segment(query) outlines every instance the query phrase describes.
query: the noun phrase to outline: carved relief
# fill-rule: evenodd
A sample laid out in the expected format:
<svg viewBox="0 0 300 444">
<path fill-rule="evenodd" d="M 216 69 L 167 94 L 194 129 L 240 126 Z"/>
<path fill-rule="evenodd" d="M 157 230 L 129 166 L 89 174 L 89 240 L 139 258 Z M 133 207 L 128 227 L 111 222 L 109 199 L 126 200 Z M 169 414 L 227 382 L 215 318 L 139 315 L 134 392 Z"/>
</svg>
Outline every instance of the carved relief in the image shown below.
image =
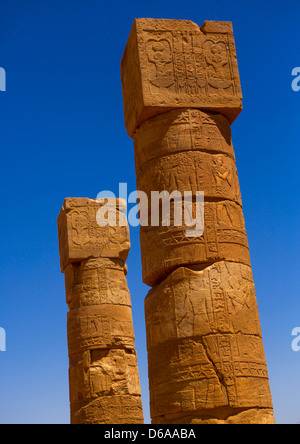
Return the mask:
<svg viewBox="0 0 300 444">
<path fill-rule="evenodd" d="M 118 395 L 133 395 L 140 396 L 141 394 L 139 383 L 136 372 L 137 361 L 135 352 L 129 353 L 125 350 L 112 349 L 110 350 L 99 350 L 87 351 L 80 354 L 76 355 L 70 359 L 70 376 L 72 380 L 77 382 L 71 388 L 70 398 L 71 402 L 86 401 L 96 400 L 99 396 Z"/>
<path fill-rule="evenodd" d="M 95 200 L 86 199 L 82 198 L 78 199 L 71 198 L 65 200 L 64 205 L 58 217 L 58 228 L 60 243 L 61 266 L 63 271 L 68 264 L 80 262 L 91 257 L 114 257 L 126 260 L 130 247 L 129 229 L 128 225 L 124 226 L 119 226 L 120 212 L 118 208 L 118 199 L 116 199 L 116 227 L 108 225 L 104 226 L 100 226 L 97 222 L 97 213 L 102 205 Z M 98 252 L 101 251 L 101 256 Z"/>
<path fill-rule="evenodd" d="M 150 365 L 150 389 L 152 393 L 153 417 L 158 417 L 166 412 L 175 414 L 225 406 L 236 408 L 247 408 L 255 406 L 258 401 L 261 408 L 273 408 L 268 383 L 268 375 L 265 359 L 251 268 L 245 265 L 225 262 L 219 262 L 201 271 L 195 271 L 184 268 L 179 268 L 160 284 L 149 292 L 145 302 L 147 333 L 147 343 Z M 179 401 L 189 387 L 190 392 L 187 406 Z M 169 368 L 168 374 L 163 370 Z"/>
<path fill-rule="evenodd" d="M 183 32 L 170 30 L 145 32 L 145 45 L 144 50 L 147 57 L 147 70 L 149 89 L 150 94 L 164 93 L 171 98 L 176 97 L 178 102 L 183 102 L 187 100 L 193 100 L 195 96 L 208 96 L 216 94 L 235 95 L 234 80 L 232 74 L 231 58 L 227 34 L 221 37 L 217 35 L 207 38 L 198 31 Z M 155 85 L 156 89 L 151 86 Z"/>
<path fill-rule="evenodd" d="M 234 150 L 232 145 L 230 125 L 227 119 L 220 115 L 210 115 L 199 110 L 188 109 L 186 110 L 174 110 L 149 120 L 142 124 L 136 133 L 134 143 L 136 158 L 136 168 L 138 173 L 147 167 L 148 162 L 159 157 L 168 156 L 182 152 L 199 151 L 221 154 L 225 154 L 235 160 Z"/>
<path fill-rule="evenodd" d="M 74 407 L 71 412 L 72 424 L 89 424 L 93 425 L 102 424 L 140 424 L 144 422 L 140 419 L 143 415 L 142 405 L 139 396 L 127 395 L 109 395 L 105 396 L 100 396 L 90 402 L 81 401 L 72 403 Z"/>
<path fill-rule="evenodd" d="M 222 259 L 246 264 L 250 266 L 250 261 L 247 237 L 246 233 L 242 208 L 233 202 L 227 201 L 221 201 L 219 202 L 205 202 L 204 207 L 204 234 L 200 237 L 192 237 L 190 238 L 186 236 L 186 227 L 177 227 L 172 225 L 173 221 L 171 216 L 171 227 L 141 227 L 140 234 L 143 271 L 143 279 L 145 283 L 152 286 L 163 277 L 167 275 L 175 266 L 208 263 Z"/>
<path fill-rule="evenodd" d="M 146 51 L 148 59 L 149 80 L 152 86 L 159 87 L 169 88 L 175 83 L 172 62 L 172 52 L 170 42 L 166 39 L 160 38 L 159 35 L 157 39 L 153 38 L 146 42 Z"/>
<path fill-rule="evenodd" d="M 213 39 L 207 39 L 204 43 L 204 48 L 206 64 L 206 68 L 208 88 L 208 94 L 218 94 L 218 90 L 221 89 L 224 94 L 230 95 L 235 93 L 232 78 L 232 68 L 230 64 L 230 59 L 228 55 L 228 43 L 224 40 L 219 40 L 217 38 Z"/>
<path fill-rule="evenodd" d="M 205 199 L 216 198 L 227 200 L 231 200 L 237 203 L 242 204 L 238 177 L 235 162 L 230 158 L 221 154 L 213 155 L 196 151 L 194 152 L 184 152 L 149 161 L 144 168 L 137 172 L 137 188 L 147 194 L 149 201 L 151 201 L 151 192 L 165 190 L 171 193 L 174 191 L 180 191 L 183 197 L 185 191 L 191 191 L 195 197 L 197 191 L 204 191 Z"/>
<path fill-rule="evenodd" d="M 221 408 L 235 410 L 248 409 L 254 406 L 259 407 L 263 417 L 263 409 L 272 409 L 272 403 L 268 381 L 268 375 L 264 356 L 258 357 L 249 362 L 242 357 L 243 351 L 253 343 L 255 347 L 260 339 L 245 335 L 237 345 L 242 349 L 240 354 L 230 354 L 229 347 L 234 345 L 232 336 L 212 335 L 208 340 L 204 339 L 203 344 L 199 338 L 184 339 L 180 343 L 170 342 L 149 351 L 149 360 L 151 364 L 149 370 L 151 374 L 158 374 L 154 384 L 150 378 L 151 399 L 153 423 L 166 423 L 172 414 L 180 424 L 184 423 L 184 415 L 190 416 L 190 421 L 196 422 L 197 418 L 204 419 L 209 411 L 211 412 L 210 422 L 213 423 L 220 413 Z M 213 350 L 213 342 L 217 343 L 224 354 L 221 359 L 214 361 Z M 168 374 L 160 370 L 162 368 L 169 368 Z M 258 415 L 256 423 L 260 423 L 261 419 Z M 274 418 L 268 418 L 273 424 Z"/>
<path fill-rule="evenodd" d="M 232 122 L 242 109 L 241 99 L 242 99 L 232 27 L 229 22 L 206 22 L 201 29 L 194 23 L 189 21 L 171 20 L 136 19 L 131 32 L 121 63 L 121 72 L 125 110 L 125 122 L 129 136 L 133 137 L 136 129 L 145 121 L 169 109 L 188 107 L 211 111 L 219 110 Z M 132 65 L 137 64 L 139 69 L 133 70 Z"/>
<path fill-rule="evenodd" d="M 196 336 L 204 336 L 212 334 L 232 334 L 237 333 L 255 335 L 261 337 L 260 325 L 251 268 L 246 265 L 228 262 L 219 262 L 201 271 L 196 271 L 185 268 L 180 268 L 169 275 L 161 284 L 150 291 L 146 299 L 145 306 L 148 331 L 147 341 L 150 348 L 169 340 L 173 340 Z"/>
<path fill-rule="evenodd" d="M 139 378 L 135 347 L 135 340 L 131 308 L 131 300 L 125 275 L 126 271 L 125 261 L 129 252 L 130 244 L 128 227 L 108 226 L 101 227 L 97 224 L 96 215 L 101 206 L 99 202 L 86 199 L 73 199 L 66 199 L 58 219 L 60 252 L 62 270 L 65 274 L 66 299 L 69 307 L 67 318 L 68 349 L 70 362 L 69 371 L 71 418 L 71 424 L 100 424 L 143 423 L 143 416 Z M 120 204 L 115 211 L 120 212 Z M 108 412 L 102 410 L 109 407 Z"/>
<path fill-rule="evenodd" d="M 118 346 L 124 348 L 134 348 L 134 334 L 130 306 L 103 305 L 91 307 L 83 307 L 79 309 L 73 310 L 68 313 L 68 335 L 69 339 L 68 343 L 70 356 L 87 349 L 107 349 Z"/>
</svg>

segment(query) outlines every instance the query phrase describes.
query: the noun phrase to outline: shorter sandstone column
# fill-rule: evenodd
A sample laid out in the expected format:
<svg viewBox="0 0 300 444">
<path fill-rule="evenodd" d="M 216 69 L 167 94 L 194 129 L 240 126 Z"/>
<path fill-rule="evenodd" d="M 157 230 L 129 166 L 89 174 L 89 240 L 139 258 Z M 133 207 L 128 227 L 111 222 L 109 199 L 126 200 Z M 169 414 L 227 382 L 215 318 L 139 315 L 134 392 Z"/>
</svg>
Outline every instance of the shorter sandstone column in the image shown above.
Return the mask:
<svg viewBox="0 0 300 444">
<path fill-rule="evenodd" d="M 128 227 L 110 226 L 101 227 L 97 224 L 96 215 L 102 204 L 94 200 L 66 198 L 58 219 L 59 240 L 62 272 L 65 274 L 66 294 L 69 310 L 67 324 L 68 335 L 71 424 L 106 424 L 143 423 L 143 415 L 131 309 L 131 299 L 127 284 L 125 262 L 130 248 L 129 231 Z M 116 211 L 117 221 L 120 214 L 118 205 Z"/>
</svg>

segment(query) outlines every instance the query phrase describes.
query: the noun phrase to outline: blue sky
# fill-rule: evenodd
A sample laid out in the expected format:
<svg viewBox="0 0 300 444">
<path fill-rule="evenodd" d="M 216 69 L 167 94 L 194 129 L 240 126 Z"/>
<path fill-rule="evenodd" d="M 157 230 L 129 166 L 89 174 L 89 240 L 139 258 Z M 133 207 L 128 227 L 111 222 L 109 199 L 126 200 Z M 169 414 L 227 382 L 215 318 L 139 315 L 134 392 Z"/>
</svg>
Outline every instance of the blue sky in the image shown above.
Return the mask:
<svg viewBox="0 0 300 444">
<path fill-rule="evenodd" d="M 0 352 L 0 423 L 69 423 L 68 371 L 64 277 L 60 274 L 56 222 L 64 198 L 72 196 L 95 198 L 101 190 L 111 190 L 117 194 L 119 182 L 127 182 L 129 193 L 135 189 L 133 142 L 125 132 L 120 74 L 120 61 L 134 18 L 141 17 L 189 19 L 201 25 L 204 20 L 228 20 L 233 22 L 244 101 L 244 110 L 233 125 L 232 129 L 264 341 L 277 423 L 298 423 L 300 419 L 300 353 L 291 351 L 292 329 L 300 325 L 299 270 L 299 164 L 299 128 L 300 94 L 292 90 L 292 69 L 300 65 L 300 37 L 299 33 L 300 5 L 298 0 L 189 1 L 169 0 L 160 2 L 83 0 L 54 0 L 48 1 L 0 0 L 0 64 L 7 72 L 7 92 L 0 92 L 0 128 L 2 211 L 0 222 L 1 268 L 0 327 L 5 328 L 7 337 L 7 352 Z M 131 230 L 132 249 L 128 261 L 128 282 L 132 297 L 134 323 L 146 421 L 149 421 L 147 363 L 143 303 L 149 287 L 142 284 L 138 227 Z"/>
</svg>

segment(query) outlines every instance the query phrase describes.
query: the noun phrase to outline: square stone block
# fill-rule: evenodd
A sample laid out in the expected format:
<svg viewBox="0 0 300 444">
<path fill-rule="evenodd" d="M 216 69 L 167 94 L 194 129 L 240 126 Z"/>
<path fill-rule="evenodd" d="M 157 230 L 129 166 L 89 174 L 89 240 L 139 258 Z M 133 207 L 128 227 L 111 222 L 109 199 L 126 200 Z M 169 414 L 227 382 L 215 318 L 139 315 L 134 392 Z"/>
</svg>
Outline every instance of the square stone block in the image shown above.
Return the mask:
<svg viewBox="0 0 300 444">
<path fill-rule="evenodd" d="M 189 20 L 135 19 L 121 63 L 121 75 L 123 92 L 125 123 L 129 136 L 134 138 L 134 132 L 142 122 L 158 114 L 177 108 L 196 108 L 224 114 L 231 124 L 242 110 L 242 96 L 232 26 L 231 22 L 205 21 L 201 27 Z"/>
<path fill-rule="evenodd" d="M 126 260 L 130 249 L 130 238 L 129 229 L 127 221 L 125 226 L 125 217 L 121 210 L 121 205 L 118 199 L 114 199 L 111 203 L 111 210 L 115 212 L 116 218 L 115 217 L 116 225 L 112 227 L 109 223 L 105 226 L 100 226 L 97 220 L 97 216 L 98 212 L 103 205 L 107 205 L 107 202 L 101 203 L 99 201 L 86 198 L 66 198 L 58 218 L 58 226 L 59 244 L 62 272 L 71 263 L 77 263 L 90 258 L 112 258 Z M 122 215 L 122 227 L 119 223 Z"/>
</svg>

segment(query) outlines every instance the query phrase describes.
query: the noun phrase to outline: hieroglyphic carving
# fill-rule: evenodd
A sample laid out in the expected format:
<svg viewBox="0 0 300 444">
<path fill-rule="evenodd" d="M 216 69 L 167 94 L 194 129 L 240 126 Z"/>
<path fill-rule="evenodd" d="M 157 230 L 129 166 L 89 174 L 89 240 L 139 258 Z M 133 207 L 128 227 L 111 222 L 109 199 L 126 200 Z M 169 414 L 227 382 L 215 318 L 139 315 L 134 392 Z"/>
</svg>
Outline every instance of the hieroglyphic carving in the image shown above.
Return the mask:
<svg viewBox="0 0 300 444">
<path fill-rule="evenodd" d="M 137 172 L 146 167 L 147 162 L 160 157 L 187 151 L 197 151 L 224 154 L 235 160 L 234 150 L 232 145 L 230 124 L 226 118 L 220 114 L 210 114 L 194 109 L 181 109 L 179 110 L 174 110 L 148 120 L 141 125 L 135 133 L 134 144 L 136 160 L 136 168 Z"/>
<path fill-rule="evenodd" d="M 133 137 L 134 132 L 142 122 L 168 109 L 190 107 L 212 111 L 221 110 L 232 123 L 242 109 L 241 101 L 242 97 L 237 66 L 235 48 L 231 23 L 227 22 L 207 22 L 200 28 L 194 23 L 189 21 L 173 20 L 136 19 L 130 34 L 121 65 L 122 78 L 125 108 L 125 122 L 129 135 Z M 134 94 L 137 100 L 131 100 Z M 131 64 L 135 66 L 134 72 Z M 134 77 L 135 83 L 131 84 Z"/>
<path fill-rule="evenodd" d="M 224 259 L 250 265 L 250 261 L 248 244 L 242 208 L 236 203 L 229 201 L 221 201 L 219 202 L 206 202 L 204 206 L 204 211 L 205 229 L 203 235 L 199 237 L 186 237 L 186 226 L 177 227 L 172 225 L 172 219 L 170 227 L 141 227 L 140 235 L 143 271 L 143 279 L 146 284 L 152 286 L 171 271 L 176 266 L 203 263 L 209 264 L 215 261 Z"/>
<path fill-rule="evenodd" d="M 145 302 L 145 306 L 150 373 L 150 389 L 153 395 L 152 414 L 155 419 L 168 412 L 179 414 L 194 411 L 197 418 L 197 410 L 220 407 L 241 408 L 248 408 L 256 406 L 266 409 L 273 408 L 268 383 L 268 375 L 263 348 L 259 318 L 251 269 L 249 266 L 226 262 L 219 262 L 201 271 L 195 271 L 184 268 L 179 268 L 168 276 L 161 284 L 150 291 Z M 176 392 L 173 391 L 172 385 L 176 385 Z M 181 396 L 186 402 L 180 402 Z M 163 370 L 169 368 L 168 374 Z M 189 390 L 191 396 L 186 396 Z"/>
<path fill-rule="evenodd" d="M 120 227 L 118 223 L 120 215 L 118 199 L 116 202 L 116 220 L 117 226 L 111 226 L 108 224 L 105 226 L 98 226 L 96 215 L 102 205 L 95 200 L 84 198 L 69 198 L 65 200 L 64 205 L 60 213 L 58 222 L 59 238 L 63 240 L 60 243 L 61 268 L 65 269 L 66 265 L 70 263 L 79 262 L 90 257 L 119 257 L 126 260 L 130 249 L 129 232 L 128 224 Z"/>
<path fill-rule="evenodd" d="M 101 258 L 97 259 L 93 258 L 78 264 L 70 264 L 66 267 L 65 271 L 66 293 L 69 298 L 67 302 L 71 309 L 76 309 L 84 306 L 106 304 L 122 305 L 131 307 L 131 299 L 125 275 L 124 263 L 119 260 Z"/>
<path fill-rule="evenodd" d="M 69 374 L 70 390 L 71 420 L 72 424 L 94 424 L 143 423 L 143 416 L 139 378 L 135 348 L 135 340 L 131 308 L 131 300 L 125 275 L 127 270 L 125 263 L 130 247 L 130 243 L 128 226 L 106 226 L 102 227 L 97 224 L 96 215 L 102 204 L 95 200 L 83 199 L 66 199 L 58 219 L 59 241 L 62 271 L 65 275 L 66 298 L 69 309 L 67 320 L 68 346 L 70 366 Z M 116 213 L 120 212 L 120 202 L 116 202 Z M 110 408 L 107 413 L 105 407 Z"/>
<path fill-rule="evenodd" d="M 142 417 L 140 396 L 126 395 L 121 394 L 119 395 L 110 395 L 100 396 L 87 402 L 81 401 L 73 403 L 75 412 L 72 423 L 75 424 L 129 424 L 142 423 L 142 420 L 138 419 Z"/>
<path fill-rule="evenodd" d="M 147 162 L 146 167 L 137 172 L 137 189 L 144 191 L 150 200 L 152 191 L 160 191 L 165 190 L 171 193 L 175 190 L 180 192 L 184 196 L 184 191 L 191 191 L 195 197 L 197 191 L 204 191 L 206 199 L 217 198 L 221 200 L 231 200 L 236 202 L 242 204 L 238 177 L 235 162 L 229 157 L 222 154 L 209 154 L 196 151 L 194 152 L 182 152 L 174 154 L 170 156 L 164 156 Z"/>
<path fill-rule="evenodd" d="M 98 306 L 83 307 L 73 310 L 68 313 L 68 339 L 69 355 L 72 356 L 82 351 L 96 349 L 108 349 L 118 347 L 134 349 L 134 333 L 131 312 L 131 307 L 121 306 L 113 304 L 102 304 Z"/>
<path fill-rule="evenodd" d="M 173 423 L 178 424 L 203 422 L 214 423 L 223 418 L 226 424 L 229 414 L 235 415 L 244 410 L 260 409 L 260 413 L 255 418 L 256 423 L 265 423 L 265 417 L 268 416 L 268 423 L 274 423 L 267 368 L 263 356 L 257 353 L 250 358 L 247 351 L 248 347 L 259 349 L 258 343 L 262 341 L 254 336 L 242 336 L 235 338 L 231 335 L 213 335 L 201 342 L 199 338 L 182 340 L 177 343 L 170 343 L 159 346 L 149 351 L 149 373 L 155 376 L 155 385 L 150 377 L 151 397 L 151 414 L 153 418 L 153 423 L 163 424 Z M 214 345 L 223 353 L 222 357 L 213 354 Z M 244 419 L 244 423 L 251 423 L 251 414 Z M 229 355 L 229 347 L 236 347 L 234 352 Z M 236 418 L 236 423 L 243 422 L 240 418 Z M 168 374 L 162 370 L 169 368 Z"/>
<path fill-rule="evenodd" d="M 251 270 L 249 266 L 231 262 L 224 262 L 220 261 L 201 271 L 197 271 L 182 267 L 174 271 L 158 286 L 150 290 L 145 303 L 147 315 L 148 329 L 148 344 L 150 348 L 167 341 L 197 336 L 204 336 L 212 334 L 232 334 L 237 333 L 261 336 L 254 284 Z M 167 307 L 169 311 L 160 309 L 159 301 Z"/>
<path fill-rule="evenodd" d="M 143 29 L 144 50 L 147 62 L 145 71 L 147 75 L 149 94 L 154 95 L 164 93 L 172 99 L 175 95 L 178 102 L 184 102 L 196 96 L 205 96 L 225 94 L 229 96 L 238 94 L 238 87 L 235 83 L 232 73 L 233 69 L 231 59 L 228 34 L 212 34 L 208 37 L 202 34 L 199 29 L 185 31 L 175 30 L 171 27 L 164 26 L 164 31 L 156 31 Z M 160 100 L 156 96 L 153 100 Z"/>
</svg>

